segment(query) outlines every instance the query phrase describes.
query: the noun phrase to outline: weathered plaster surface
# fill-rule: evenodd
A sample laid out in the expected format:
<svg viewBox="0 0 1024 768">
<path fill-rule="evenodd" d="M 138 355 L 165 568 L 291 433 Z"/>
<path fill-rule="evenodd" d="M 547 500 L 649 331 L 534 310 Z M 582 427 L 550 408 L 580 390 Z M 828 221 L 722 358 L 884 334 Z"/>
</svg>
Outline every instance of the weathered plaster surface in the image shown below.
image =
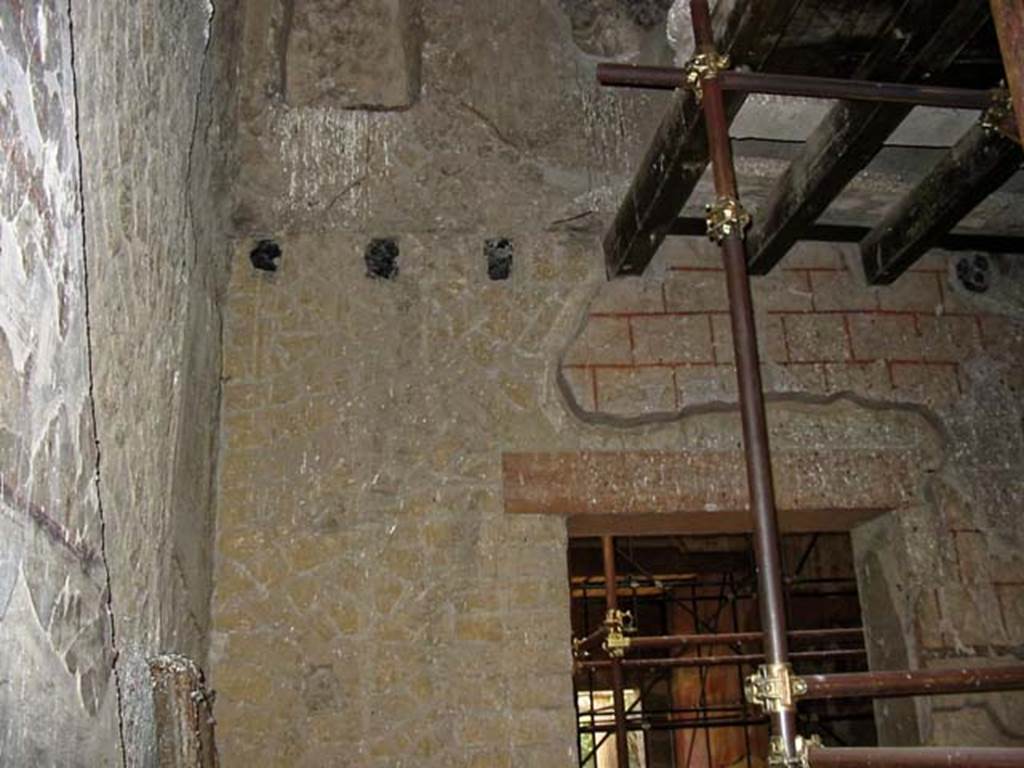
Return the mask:
<svg viewBox="0 0 1024 768">
<path fill-rule="evenodd" d="M 146 656 L 169 649 L 204 658 L 210 584 L 211 473 L 218 412 L 219 316 L 216 300 L 224 269 L 222 194 L 213 191 L 219 167 L 220 115 L 210 107 L 214 8 L 200 3 L 5 3 L 0 10 L 0 140 L 8 156 L 0 187 L 0 517 L 0 645 L 0 764 L 82 766 L 153 764 L 151 710 Z"/>
<path fill-rule="evenodd" d="M 152 747 L 146 657 L 172 651 L 201 661 L 205 659 L 211 574 L 213 452 L 219 412 L 220 318 L 217 303 L 225 272 L 225 245 L 221 235 L 228 197 L 218 178 L 229 148 L 221 115 L 232 108 L 232 98 L 221 82 L 225 25 L 233 24 L 231 4 L 153 2 L 82 3 L 73 5 L 80 84 L 81 133 L 98 439 L 101 453 L 101 489 L 109 532 L 107 549 L 125 690 L 123 714 L 129 761 L 145 760 Z"/>
<path fill-rule="evenodd" d="M 0 762 L 12 765 L 41 764 L 90 765 L 112 763 L 117 753 L 116 723 L 110 691 L 112 653 L 106 603 L 106 577 L 102 557 L 102 523 L 98 506 L 86 328 L 85 269 L 74 123 L 76 110 L 67 8 L 45 2 L 36 7 L 3 5 L 0 14 L 0 140 L 7 158 L 0 185 L 0 506 L 0 702 Z"/>
</svg>

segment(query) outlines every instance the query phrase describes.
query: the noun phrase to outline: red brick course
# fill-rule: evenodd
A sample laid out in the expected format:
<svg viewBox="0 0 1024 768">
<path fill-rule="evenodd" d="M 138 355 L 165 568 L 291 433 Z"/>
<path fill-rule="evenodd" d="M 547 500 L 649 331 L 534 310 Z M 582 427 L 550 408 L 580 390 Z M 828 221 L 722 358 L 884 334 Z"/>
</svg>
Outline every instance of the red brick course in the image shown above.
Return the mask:
<svg viewBox="0 0 1024 768">
<path fill-rule="evenodd" d="M 914 401 L 937 407 L 954 401 L 961 395 L 964 362 L 984 351 L 1005 347 L 1010 332 L 1001 320 L 968 307 L 945 284 L 947 269 L 942 255 L 924 260 L 891 286 L 871 287 L 843 265 L 840 249 L 821 248 L 799 255 L 768 276 L 751 278 L 758 321 L 759 347 L 769 385 L 784 378 L 787 387 L 820 394 L 848 391 L 870 397 Z M 638 396 L 636 413 L 648 411 L 655 405 L 685 406 L 698 393 L 734 393 L 732 343 L 722 269 L 705 243 L 683 244 L 668 254 L 668 271 L 659 293 L 649 281 L 622 281 L 608 287 L 592 308 L 590 323 L 566 358 L 575 383 L 588 376 L 595 386 L 587 407 L 618 413 L 628 412 L 628 393 L 616 385 L 629 380 L 658 382 L 659 396 Z M 600 381 L 613 385 L 615 402 L 602 402 Z M 671 379 L 676 392 L 672 398 L 660 390 Z M 643 369 L 661 369 L 661 373 L 636 374 Z"/>
</svg>

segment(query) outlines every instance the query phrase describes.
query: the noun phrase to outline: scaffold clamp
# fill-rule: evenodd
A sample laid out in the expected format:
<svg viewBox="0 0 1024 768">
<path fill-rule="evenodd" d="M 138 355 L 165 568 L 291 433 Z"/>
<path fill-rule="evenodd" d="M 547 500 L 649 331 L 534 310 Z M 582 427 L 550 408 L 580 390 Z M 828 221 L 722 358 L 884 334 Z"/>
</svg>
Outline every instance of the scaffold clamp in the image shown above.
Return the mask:
<svg viewBox="0 0 1024 768">
<path fill-rule="evenodd" d="M 807 685 L 804 679 L 794 676 L 790 664 L 766 664 L 759 666 L 757 671 L 746 678 L 744 689 L 746 699 L 752 704 L 758 706 L 767 713 L 791 710 L 794 706 L 795 699 L 807 692 Z"/>
<path fill-rule="evenodd" d="M 742 237 L 745 230 L 751 222 L 751 216 L 735 198 L 728 196 L 720 196 L 711 204 L 705 206 L 708 238 L 719 244 L 726 238 L 734 234 L 738 234 Z"/>
<path fill-rule="evenodd" d="M 703 80 L 715 78 L 719 72 L 728 68 L 730 64 L 729 56 L 713 52 L 707 53 L 700 53 L 688 60 L 683 67 L 685 74 L 685 85 L 694 92 L 698 102 L 702 101 L 703 91 L 702 86 Z"/>
<path fill-rule="evenodd" d="M 796 736 L 794 753 L 791 757 L 786 754 L 784 741 L 780 735 L 771 736 L 768 760 L 768 768 L 809 768 L 810 764 L 808 752 L 811 747 L 821 747 L 822 743 L 819 735 L 813 735 L 809 737 Z"/>
<path fill-rule="evenodd" d="M 630 645 L 629 635 L 636 631 L 631 613 L 611 608 L 607 612 L 604 624 L 608 628 L 608 632 L 603 643 L 602 647 L 610 657 L 621 658 Z"/>
</svg>

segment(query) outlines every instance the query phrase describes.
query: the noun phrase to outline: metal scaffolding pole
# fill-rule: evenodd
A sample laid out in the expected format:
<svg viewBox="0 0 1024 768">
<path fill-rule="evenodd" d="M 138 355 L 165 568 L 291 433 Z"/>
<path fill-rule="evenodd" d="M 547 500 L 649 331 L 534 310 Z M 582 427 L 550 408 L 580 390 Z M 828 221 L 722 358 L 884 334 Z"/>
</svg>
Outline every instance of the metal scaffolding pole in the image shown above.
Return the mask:
<svg viewBox="0 0 1024 768">
<path fill-rule="evenodd" d="M 1024 749 L 1006 748 L 968 748 L 946 747 L 902 748 L 874 747 L 870 748 L 825 748 L 811 745 L 806 752 L 806 765 L 810 768 L 931 768 L 1021 768 L 1024 764 Z"/>
<path fill-rule="evenodd" d="M 621 657 L 613 655 L 610 662 L 613 699 L 616 753 L 618 768 L 629 768 L 629 752 L 625 710 L 623 670 Z M 602 536 L 602 542 L 606 603 L 606 626 L 611 627 L 621 623 L 618 605 L 614 539 L 610 536 Z"/>
<path fill-rule="evenodd" d="M 778 525 L 775 506 L 764 401 L 759 367 L 754 316 L 743 235 L 746 218 L 739 206 L 722 85 L 713 66 L 702 74 L 700 84 L 717 201 L 711 216 L 719 222 L 719 230 L 712 233 L 720 243 L 724 260 L 737 375 L 750 503 L 754 524 L 754 546 L 757 571 L 760 615 L 767 669 L 785 674 L 789 663 Z M 795 758 L 796 718 L 792 703 L 784 703 L 769 713 L 773 732 L 779 741 L 779 751 L 788 759 Z M 691 0 L 691 12 L 698 53 L 713 64 L 717 59 L 707 0 Z"/>
<path fill-rule="evenodd" d="M 806 692 L 799 697 L 803 700 L 828 700 L 842 698 L 874 698 L 961 693 L 976 693 L 1024 689 L 1024 665 L 904 671 L 880 671 L 859 673 L 816 674 L 800 676 L 806 686 Z"/>
<path fill-rule="evenodd" d="M 617 695 L 615 731 L 627 726 L 620 716 L 623 667 L 665 667 L 766 662 L 747 681 L 746 697 L 764 709 L 772 726 L 773 740 L 769 764 L 776 766 L 1024 766 L 1024 750 L 960 748 L 822 748 L 817 741 L 797 737 L 795 699 L 903 696 L 1024 689 L 1024 666 L 1007 667 L 814 675 L 798 679 L 793 677 L 789 659 L 864 654 L 863 648 L 789 654 L 778 529 L 755 326 L 743 233 L 750 219 L 739 202 L 723 95 L 726 90 L 796 96 L 898 103 L 978 110 L 991 108 L 1003 94 L 995 91 L 747 72 L 727 71 L 728 61 L 716 52 L 707 0 L 690 0 L 697 54 L 685 68 L 645 67 L 602 63 L 597 70 L 601 84 L 661 89 L 690 88 L 696 90 L 703 109 L 716 198 L 708 208 L 708 234 L 722 247 L 735 355 L 753 533 L 764 655 L 623 660 L 621 645 L 608 661 L 579 661 L 581 668 L 611 667 Z M 733 635 L 729 640 L 697 641 L 692 635 L 632 639 L 633 648 L 668 648 L 753 641 Z M 610 537 L 604 537 L 609 618 L 615 605 L 614 554 Z"/>
<path fill-rule="evenodd" d="M 725 71 L 716 74 L 722 90 L 754 93 L 829 99 L 862 100 L 877 102 L 904 103 L 923 106 L 981 110 L 990 106 L 1003 93 L 998 90 L 969 89 L 901 83 L 893 83 L 835 78 L 738 71 Z M 673 90 L 687 85 L 688 70 L 683 68 L 644 66 L 614 63 L 600 63 L 597 70 L 598 81 L 603 85 L 661 90 Z"/>
<path fill-rule="evenodd" d="M 732 632 L 715 634 L 692 634 L 634 637 L 630 639 L 629 650 L 644 649 L 669 649 L 702 646 L 760 643 L 764 637 L 762 632 Z M 859 627 L 810 630 L 795 630 L 788 633 L 790 641 L 824 641 L 863 640 L 863 629 Z"/>
<path fill-rule="evenodd" d="M 698 656 L 640 659 L 618 659 L 586 661 L 576 662 L 579 669 L 598 669 L 619 667 L 623 669 L 688 668 L 699 668 L 742 664 L 757 665 L 766 662 L 766 656 L 762 654 L 739 654 L 727 656 Z M 866 654 L 866 650 L 862 648 L 849 649 L 793 652 L 789 654 L 789 658 L 795 660 L 832 660 L 854 658 L 863 658 Z"/>
</svg>

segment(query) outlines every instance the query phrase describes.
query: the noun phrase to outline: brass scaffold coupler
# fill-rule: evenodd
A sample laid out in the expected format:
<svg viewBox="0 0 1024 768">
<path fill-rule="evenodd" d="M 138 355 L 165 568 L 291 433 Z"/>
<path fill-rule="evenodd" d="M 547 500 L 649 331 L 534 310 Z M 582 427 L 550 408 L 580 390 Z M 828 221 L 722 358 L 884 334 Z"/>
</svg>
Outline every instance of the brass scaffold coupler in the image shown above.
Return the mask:
<svg viewBox="0 0 1024 768">
<path fill-rule="evenodd" d="M 724 239 L 734 234 L 743 237 L 745 230 L 751 223 L 751 216 L 735 198 L 728 196 L 720 196 L 712 203 L 705 206 L 708 237 L 715 242 L 720 244 Z"/>
<path fill-rule="evenodd" d="M 744 688 L 745 697 L 752 704 L 759 707 L 766 713 L 780 712 L 794 709 L 797 698 L 807 692 L 807 684 L 803 679 L 794 675 L 790 664 L 763 664 L 758 667 L 757 671 L 746 678 Z"/>
<path fill-rule="evenodd" d="M 703 91 L 702 84 L 704 80 L 715 78 L 719 72 L 728 68 L 730 64 L 729 56 L 714 52 L 697 54 L 687 61 L 683 68 L 685 72 L 685 85 L 695 93 L 698 103 L 702 101 Z"/>
<path fill-rule="evenodd" d="M 809 768 L 810 763 L 808 752 L 811 747 L 822 747 L 821 737 L 815 735 L 808 737 L 797 736 L 795 740 L 795 751 L 793 756 L 787 756 L 783 739 L 779 734 L 771 737 L 767 765 L 771 768 Z"/>
<path fill-rule="evenodd" d="M 616 609 L 609 609 L 607 613 L 604 623 L 608 631 L 602 646 L 610 657 L 619 658 L 623 657 L 630 644 L 629 634 L 635 632 L 632 614 Z"/>
</svg>

